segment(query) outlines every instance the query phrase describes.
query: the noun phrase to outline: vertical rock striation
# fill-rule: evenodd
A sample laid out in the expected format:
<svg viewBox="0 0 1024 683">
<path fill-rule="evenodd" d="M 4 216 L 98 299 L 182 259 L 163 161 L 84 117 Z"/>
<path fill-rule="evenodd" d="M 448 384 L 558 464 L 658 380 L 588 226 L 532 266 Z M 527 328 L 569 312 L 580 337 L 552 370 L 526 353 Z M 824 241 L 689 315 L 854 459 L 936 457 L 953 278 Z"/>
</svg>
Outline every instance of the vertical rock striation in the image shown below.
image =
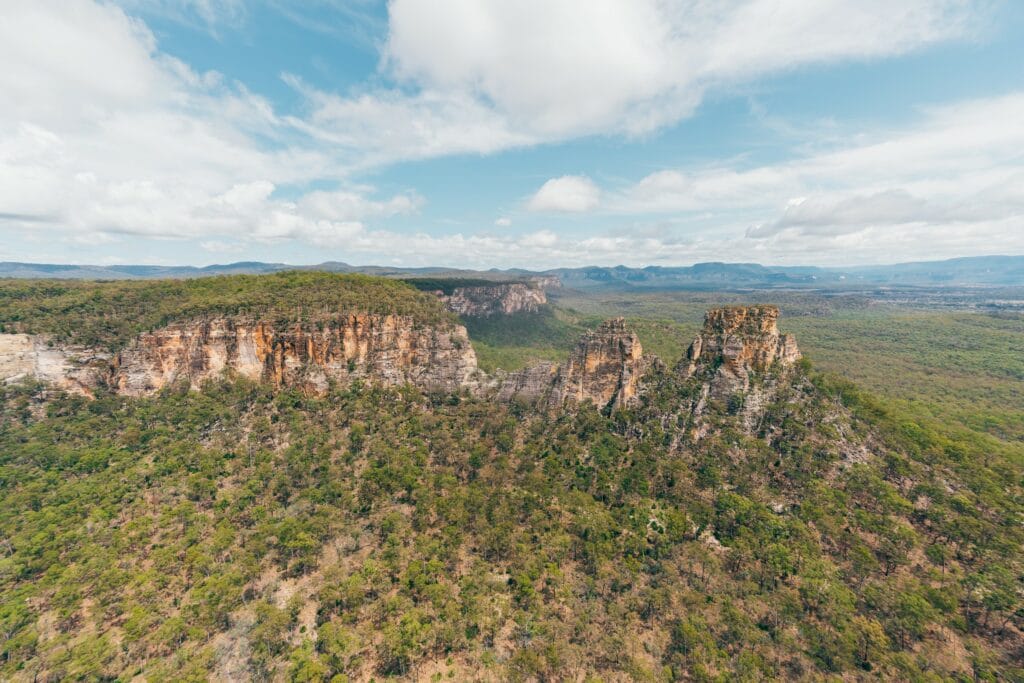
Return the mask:
<svg viewBox="0 0 1024 683">
<path fill-rule="evenodd" d="M 750 387 L 752 376 L 762 375 L 777 363 L 779 367 L 789 367 L 801 356 L 793 336 L 780 334 L 777 325 L 779 312 L 776 306 L 759 305 L 755 306 L 734 306 L 712 309 L 707 312 L 703 329 L 690 346 L 686 356 L 683 371 L 686 377 L 698 375 L 710 380 L 710 393 L 713 398 L 723 399 L 736 392 L 746 392 Z"/>
<path fill-rule="evenodd" d="M 512 374 L 501 385 L 497 396 L 502 400 L 516 399 L 542 402 L 553 408 L 569 403 L 591 401 L 600 408 L 619 408 L 629 404 L 637 395 L 640 381 L 646 367 L 640 342 L 635 333 L 627 329 L 622 317 L 603 322 L 596 330 L 586 334 L 577 345 L 566 362 L 560 366 L 548 363 L 526 369 Z"/>
<path fill-rule="evenodd" d="M 438 292 L 448 309 L 460 316 L 477 317 L 489 317 L 495 315 L 510 315 L 522 312 L 537 312 L 547 301 L 544 289 L 533 283 L 503 283 L 499 284 L 455 288 L 450 295 Z"/>
<path fill-rule="evenodd" d="M 0 334 L 0 382 L 13 382 L 30 378 L 49 383 L 66 391 L 87 395 L 92 395 L 92 390 L 99 382 L 105 368 L 106 359 L 104 355 L 88 348 L 52 346 L 47 338 L 38 335 L 18 334 Z"/>
<path fill-rule="evenodd" d="M 543 363 L 517 372 L 487 377 L 478 370 L 475 354 L 464 326 L 446 322 L 430 326 L 410 316 L 352 313 L 299 323 L 237 317 L 220 317 L 174 323 L 142 335 L 110 359 L 87 349 L 52 347 L 44 338 L 21 334 L 0 335 L 0 382 L 32 377 L 68 390 L 87 394 L 102 384 L 123 395 L 143 396 L 179 382 L 193 388 L 225 374 L 274 383 L 278 387 L 299 386 L 322 392 L 332 382 L 347 383 L 359 379 L 389 386 L 411 384 L 425 390 L 449 392 L 466 391 L 503 401 L 520 400 L 551 409 L 590 401 L 603 411 L 630 406 L 643 391 L 646 372 L 660 361 L 644 357 L 640 341 L 621 318 L 610 319 L 583 337 L 563 364 Z M 710 401 L 720 401 L 740 411 L 749 424 L 776 394 L 780 379 L 801 355 L 793 338 L 777 331 L 778 308 L 771 306 L 738 306 L 709 310 L 703 328 L 677 367 L 683 378 L 701 384 L 691 412 L 699 419 Z"/>
<path fill-rule="evenodd" d="M 477 369 L 476 357 L 463 326 L 427 327 L 407 316 L 350 314 L 316 323 L 275 325 L 271 322 L 223 318 L 171 325 L 144 335 L 116 356 L 110 384 L 119 392 L 129 395 L 146 395 L 178 381 L 187 381 L 192 388 L 227 371 L 252 379 L 271 381 L 279 386 L 301 385 L 321 390 L 332 380 L 344 382 L 360 378 L 392 386 L 409 383 L 427 390 L 456 391 L 469 384 Z"/>
</svg>

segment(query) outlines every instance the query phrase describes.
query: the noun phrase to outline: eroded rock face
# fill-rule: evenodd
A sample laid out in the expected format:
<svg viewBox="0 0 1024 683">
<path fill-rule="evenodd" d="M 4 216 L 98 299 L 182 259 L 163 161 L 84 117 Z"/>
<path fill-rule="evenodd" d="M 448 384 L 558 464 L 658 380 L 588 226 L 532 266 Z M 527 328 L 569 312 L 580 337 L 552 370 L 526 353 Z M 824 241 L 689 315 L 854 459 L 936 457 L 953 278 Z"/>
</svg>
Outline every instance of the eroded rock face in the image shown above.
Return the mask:
<svg viewBox="0 0 1024 683">
<path fill-rule="evenodd" d="M 588 400 L 601 408 L 618 408 L 629 404 L 637 395 L 640 381 L 647 366 L 639 339 L 633 332 L 627 329 L 622 317 L 603 322 L 598 328 L 584 336 L 565 363 L 559 366 L 549 363 L 533 367 L 511 374 L 501 385 L 498 396 L 502 400 L 516 399 L 533 401 L 540 400 L 552 408 L 568 403 L 581 403 Z"/>
<path fill-rule="evenodd" d="M 522 312 L 537 312 L 547 301 L 544 289 L 535 283 L 505 283 L 492 285 L 455 288 L 450 296 L 440 295 L 449 310 L 461 316 L 478 317 L 489 317 L 495 315 L 509 315 Z"/>
<path fill-rule="evenodd" d="M 794 336 L 780 334 L 777 325 L 779 312 L 776 306 L 759 305 L 755 306 L 735 306 L 712 309 L 707 312 L 703 329 L 690 346 L 682 370 L 687 377 L 699 375 L 709 380 L 709 392 L 712 398 L 726 399 L 732 394 L 749 391 L 752 376 L 763 375 L 776 364 L 782 369 L 791 366 L 801 357 Z"/>
<path fill-rule="evenodd" d="M 552 410 L 589 401 L 604 410 L 630 406 L 644 390 L 644 376 L 653 367 L 664 367 L 655 357 L 644 357 L 639 339 L 620 318 L 609 320 L 582 338 L 564 364 L 544 363 L 516 372 L 486 376 L 478 370 L 475 354 L 464 327 L 448 323 L 430 327 L 404 315 L 344 314 L 314 323 L 296 324 L 223 317 L 176 323 L 142 335 L 111 359 L 84 349 L 52 347 L 43 338 L 20 334 L 0 335 L 0 382 L 30 377 L 49 382 L 57 387 L 86 394 L 102 384 L 123 395 L 144 396 L 181 381 L 193 388 L 226 374 L 287 386 L 301 386 L 322 392 L 332 380 L 344 384 L 357 379 L 388 386 L 413 385 L 422 389 L 449 392 L 467 391 L 500 401 L 523 400 Z M 778 381 L 800 356 L 794 339 L 777 331 L 778 310 L 770 305 L 715 309 L 708 312 L 704 328 L 678 366 L 682 375 L 703 385 L 691 411 L 699 419 L 710 401 L 740 402 L 744 422 L 752 422 L 776 393 Z"/>
<path fill-rule="evenodd" d="M 24 334 L 0 334 L 0 382 L 14 382 L 24 379 L 34 379 L 49 383 L 68 392 L 90 395 L 102 376 L 105 365 L 105 356 L 87 348 L 51 346 L 46 337 Z"/>
<path fill-rule="evenodd" d="M 301 385 L 323 390 L 330 380 L 345 382 L 360 378 L 394 387 L 407 383 L 429 390 L 455 391 L 470 384 L 477 370 L 476 357 L 463 326 L 427 327 L 406 316 L 351 314 L 316 324 L 278 326 L 264 321 L 243 321 L 224 318 L 172 325 L 144 335 L 118 354 L 112 371 L 111 386 L 121 394 L 144 395 L 183 379 L 193 387 L 219 376 L 227 370 L 251 379 L 272 381 L 279 386 Z"/>
</svg>

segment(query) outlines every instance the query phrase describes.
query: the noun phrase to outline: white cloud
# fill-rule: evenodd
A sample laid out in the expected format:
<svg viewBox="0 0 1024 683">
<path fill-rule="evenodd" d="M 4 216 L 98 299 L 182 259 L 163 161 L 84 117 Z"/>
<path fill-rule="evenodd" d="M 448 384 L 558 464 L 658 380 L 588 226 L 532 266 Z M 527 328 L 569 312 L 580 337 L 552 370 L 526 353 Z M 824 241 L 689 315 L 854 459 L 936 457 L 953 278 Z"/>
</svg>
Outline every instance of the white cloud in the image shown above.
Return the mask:
<svg viewBox="0 0 1024 683">
<path fill-rule="evenodd" d="M 184 64 L 157 51 L 155 39 L 146 26 L 118 8 L 82 0 L 53 1 L 15 0 L 4 6 L 0 34 L 0 93 L 0 223 L 27 231 L 56 230 L 70 232 L 71 239 L 96 243 L 112 235 L 138 235 L 165 238 L 204 238 L 208 244 L 240 239 L 305 241 L 317 244 L 337 242 L 363 226 L 363 221 L 416 212 L 423 200 L 412 192 L 378 200 L 370 187 L 298 193 L 295 199 L 281 198 L 289 188 L 329 179 L 345 188 L 350 165 L 342 156 L 309 139 L 276 115 L 268 102 L 215 73 L 196 73 Z M 196 2 L 195 11 L 220 11 L 233 3 Z"/>
<path fill-rule="evenodd" d="M 513 129 L 510 124 L 485 104 L 464 93 L 427 91 L 409 95 L 396 91 L 383 91 L 350 98 L 319 91 L 303 83 L 299 78 L 289 75 L 285 79 L 309 101 L 313 113 L 307 118 L 287 117 L 288 123 L 312 138 L 329 145 L 353 167 L 377 166 L 404 160 L 421 159 L 463 153 L 490 153 L 539 143 L 541 139 L 529 133 Z"/>
<path fill-rule="evenodd" d="M 456 93 L 486 104 L 511 130 L 547 140 L 599 132 L 644 133 L 689 115 L 707 90 L 793 67 L 843 59 L 863 59 L 909 52 L 925 45 L 971 33 L 976 3 L 965 0 L 864 0 L 854 3 L 843 0 L 751 0 L 730 3 L 596 0 L 393 0 L 389 5 L 390 28 L 385 51 L 387 68 L 398 77 L 428 92 Z"/>
<path fill-rule="evenodd" d="M 804 259 L 807 247 L 860 260 L 875 258 L 889 259 L 900 250 L 925 258 L 932 253 L 1011 251 L 1024 249 L 1024 161 L 1018 151 L 1024 147 L 1024 92 L 1000 97 L 968 101 L 931 109 L 912 128 L 850 136 L 857 141 L 786 162 L 751 168 L 713 167 L 657 171 L 608 198 L 604 205 L 609 212 L 627 214 L 711 215 L 721 226 L 749 223 L 739 247 L 750 253 L 775 254 L 774 260 L 784 259 L 796 249 Z"/>
<path fill-rule="evenodd" d="M 596 208 L 600 202 L 600 190 L 589 177 L 568 175 L 548 180 L 541 187 L 530 199 L 527 204 L 527 208 L 532 211 L 543 212 L 585 212 Z"/>
<path fill-rule="evenodd" d="M 507 217 L 500 217 L 494 221 L 495 227 L 499 227 L 506 228 L 512 226 L 512 220 Z"/>
<path fill-rule="evenodd" d="M 553 177 L 526 204 L 533 211 L 715 215 L 715 235 L 703 227 L 685 241 L 669 229 L 633 225 L 582 238 L 543 230 L 517 234 L 499 217 L 497 235 L 404 235 L 378 227 L 388 217 L 415 214 L 425 201 L 411 190 L 384 196 L 356 183 L 356 173 L 371 166 L 458 153 L 487 153 L 592 134 L 644 134 L 688 115 L 707 92 L 803 65 L 899 54 L 941 41 L 970 35 L 979 3 L 966 0 L 842 1 L 752 0 L 731 3 L 587 0 L 490 0 L 392 0 L 381 72 L 358 92 L 341 94 L 320 91 L 292 76 L 287 79 L 307 105 L 284 117 L 264 98 L 214 72 L 201 73 L 161 51 L 151 30 L 113 4 L 79 0 L 6 0 L 0 31 L 0 226 L 45 244 L 53 232 L 87 244 L 136 236 L 192 239 L 211 250 L 234 250 L 238 244 L 292 242 L 343 247 L 355 255 L 470 265 L 688 261 L 728 253 L 769 260 L 839 243 L 849 253 L 878 254 L 871 240 L 888 239 L 909 249 L 911 237 L 962 248 L 956 226 L 969 224 L 979 239 L 1000 239 L 1007 250 L 1018 244 L 1022 178 L 1018 151 L 1024 147 L 1024 95 L 930 111 L 923 126 L 762 168 L 714 167 L 663 170 L 622 191 L 602 191 L 586 176 Z M 246 9 L 238 0 L 193 0 L 185 6 L 158 0 L 122 0 L 131 9 L 162 12 L 184 7 L 185 15 L 212 24 L 239 21 Z M 804 204 L 785 208 L 793 197 L 806 197 Z"/>
<path fill-rule="evenodd" d="M 709 91 L 731 87 L 764 75 L 812 64 L 904 54 L 938 42 L 973 35 L 978 26 L 983 0 L 903 0 L 895 6 L 886 0 L 746 0 L 732 3 L 601 0 L 394 0 L 388 4 L 389 24 L 381 74 L 400 86 L 378 86 L 350 96 L 318 91 L 293 77 L 289 79 L 309 100 L 314 109 L 310 119 L 292 121 L 312 136 L 351 151 L 364 165 L 469 152 L 485 153 L 596 134 L 642 135 L 690 116 Z"/>
</svg>

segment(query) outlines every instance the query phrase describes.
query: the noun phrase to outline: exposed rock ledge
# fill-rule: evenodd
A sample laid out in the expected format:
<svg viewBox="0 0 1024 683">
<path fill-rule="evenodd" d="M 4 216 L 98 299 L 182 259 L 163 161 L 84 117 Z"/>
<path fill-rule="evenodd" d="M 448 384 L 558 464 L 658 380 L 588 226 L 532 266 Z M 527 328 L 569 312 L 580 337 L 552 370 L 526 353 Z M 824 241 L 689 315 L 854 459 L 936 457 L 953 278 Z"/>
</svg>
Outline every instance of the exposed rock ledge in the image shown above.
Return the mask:
<svg viewBox="0 0 1024 683">
<path fill-rule="evenodd" d="M 172 325 L 144 335 L 116 356 L 110 385 L 125 395 L 145 395 L 184 378 L 193 388 L 229 370 L 249 379 L 273 381 L 276 385 L 306 385 L 323 391 L 331 380 L 346 382 L 361 378 L 392 386 L 408 383 L 429 390 L 456 391 L 469 383 L 477 368 L 476 357 L 464 327 L 455 325 L 445 328 L 424 327 L 409 316 L 352 314 L 315 325 L 276 326 L 266 322 L 220 318 L 194 323 Z"/>
<path fill-rule="evenodd" d="M 438 290 L 437 295 L 442 299 L 449 310 L 461 316 L 476 317 L 489 317 L 495 315 L 510 315 L 522 312 L 537 312 L 547 301 L 543 287 L 535 283 L 517 283 L 456 287 L 449 296 Z"/>
<path fill-rule="evenodd" d="M 498 394 L 500 400 L 517 399 L 531 401 L 540 400 L 552 408 L 568 402 L 579 403 L 589 400 L 601 408 L 617 408 L 627 405 L 637 396 L 639 384 L 648 361 L 643 357 L 641 344 L 636 334 L 627 329 L 622 317 L 603 322 L 598 328 L 584 336 L 565 363 L 561 365 L 546 363 L 511 374 L 501 385 Z"/>
<path fill-rule="evenodd" d="M 713 398 L 723 399 L 736 392 L 746 392 L 750 387 L 751 376 L 764 374 L 772 365 L 789 366 L 801 357 L 794 336 L 780 334 L 777 325 L 779 310 L 774 306 L 735 306 L 712 309 L 707 312 L 702 332 L 694 339 L 687 353 L 684 374 L 688 377 L 703 373 L 710 382 L 710 392 Z"/>
<path fill-rule="evenodd" d="M 103 384 L 123 395 L 144 396 L 181 381 L 194 388 L 226 372 L 283 386 L 301 386 L 322 392 L 332 380 L 343 383 L 361 379 L 390 386 L 409 384 L 428 390 L 455 392 L 463 390 L 504 401 L 522 400 L 553 408 L 589 400 L 602 409 L 628 406 L 642 393 L 644 376 L 657 359 L 643 355 L 640 341 L 621 318 L 611 319 L 583 337 L 564 364 L 545 363 L 517 372 L 487 377 L 479 369 L 466 329 L 460 325 L 426 326 L 407 316 L 350 314 L 305 324 L 276 325 L 271 322 L 221 317 L 173 324 L 142 335 L 110 360 L 82 349 L 51 348 L 44 339 L 21 334 L 0 335 L 0 382 L 32 377 L 84 394 Z M 778 309 L 770 306 L 718 308 L 708 312 L 703 330 L 678 366 L 685 377 L 704 382 L 703 397 L 724 400 L 741 391 L 748 395 L 747 410 L 752 411 L 766 399 L 772 387 L 753 380 L 765 377 L 769 368 L 790 366 L 800 356 L 794 338 L 777 332 Z"/>
<path fill-rule="evenodd" d="M 106 363 L 107 355 L 84 348 L 51 346 L 45 337 L 25 334 L 0 334 L 0 382 L 14 382 L 24 379 L 34 379 L 52 384 L 59 388 L 70 392 L 90 395 L 101 379 Z"/>
</svg>

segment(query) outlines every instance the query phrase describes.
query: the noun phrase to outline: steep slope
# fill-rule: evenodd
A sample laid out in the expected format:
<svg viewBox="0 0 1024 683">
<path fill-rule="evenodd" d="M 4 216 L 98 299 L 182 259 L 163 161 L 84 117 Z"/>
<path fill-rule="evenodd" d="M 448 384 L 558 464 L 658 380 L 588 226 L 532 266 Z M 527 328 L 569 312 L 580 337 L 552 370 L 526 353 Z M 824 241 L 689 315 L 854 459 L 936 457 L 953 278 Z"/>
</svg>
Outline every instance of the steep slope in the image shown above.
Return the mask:
<svg viewBox="0 0 1024 683">
<path fill-rule="evenodd" d="M 624 319 L 618 318 L 603 323 L 596 329 L 586 334 L 577 345 L 566 362 L 560 365 L 544 363 L 513 373 L 501 381 L 498 396 L 502 401 L 521 400 L 545 405 L 551 408 L 561 408 L 567 403 L 578 404 L 589 401 L 602 410 L 625 407 L 636 398 L 639 385 L 649 362 L 643 358 L 642 346 L 634 333 L 626 329 Z"/>
<path fill-rule="evenodd" d="M 0 382 L 15 382 L 34 379 L 51 385 L 62 390 L 89 395 L 100 384 L 100 380 L 107 367 L 107 355 L 92 349 L 63 345 L 51 346 L 44 337 L 24 334 L 0 334 Z"/>
<path fill-rule="evenodd" d="M 456 391 L 469 384 L 476 371 L 476 358 L 463 326 L 430 327 L 419 325 L 409 316 L 353 314 L 331 316 L 315 325 L 277 325 L 263 321 L 219 318 L 186 324 L 175 324 L 143 335 L 116 356 L 109 385 L 120 393 L 136 396 L 154 392 L 179 380 L 185 380 L 193 390 L 227 372 L 253 380 L 271 381 L 276 386 L 300 386 L 323 392 L 331 381 L 347 383 L 360 379 L 392 386 L 411 384 L 426 390 Z"/>
<path fill-rule="evenodd" d="M 43 336 L 53 343 L 118 351 L 141 335 L 171 323 L 221 317 L 257 319 L 269 323 L 313 323 L 335 315 L 357 312 L 364 314 L 410 316 L 421 325 L 445 325 L 456 321 L 433 296 L 393 279 L 317 272 L 283 272 L 259 276 L 237 275 L 178 280 L 91 282 L 47 280 L 0 280 L 0 333 L 24 333 Z"/>
<path fill-rule="evenodd" d="M 779 310 L 773 306 L 732 306 L 710 310 L 706 316 L 703 330 L 692 343 L 687 352 L 685 376 L 694 376 L 702 367 L 710 385 L 710 392 L 713 397 L 723 399 L 736 392 L 748 392 L 753 377 L 766 374 L 773 365 L 789 366 L 801 357 L 793 336 L 780 334 L 777 325 Z"/>
<path fill-rule="evenodd" d="M 501 378 L 473 393 L 442 395 L 369 382 L 335 383 L 316 393 L 295 382 L 211 381 L 197 390 L 138 397 L 99 393 L 93 401 L 15 386 L 0 388 L 0 643 L 0 678 L 7 680 L 329 680 L 336 675 L 362 681 L 390 676 L 414 680 L 930 680 L 1015 680 L 1021 678 L 1022 463 L 940 440 L 889 418 L 884 408 L 845 382 L 812 373 L 777 327 L 771 306 L 710 311 L 698 343 L 673 367 L 644 356 L 633 334 L 617 319 L 588 335 L 564 366 L 549 366 L 549 382 L 537 401 L 494 402 Z M 551 410 L 548 395 L 573 396 Z"/>
<path fill-rule="evenodd" d="M 448 310 L 464 318 L 486 318 L 494 316 L 505 316 L 526 313 L 537 313 L 547 302 L 545 288 L 557 285 L 557 278 L 535 278 L 524 281 L 491 281 L 480 279 L 448 278 L 412 278 L 403 280 L 421 291 L 429 292 L 438 297 Z"/>
<path fill-rule="evenodd" d="M 477 362 L 464 328 L 433 297 L 398 282 L 374 278 L 313 273 L 285 273 L 261 277 L 237 276 L 196 281 L 96 283 L 89 286 L 63 283 L 33 283 L 8 287 L 0 301 L 0 328 L 13 333 L 0 335 L 0 382 L 32 378 L 88 394 L 107 389 L 134 396 L 152 393 L 180 381 L 194 389 L 224 373 L 323 392 L 330 381 L 350 382 L 357 379 L 395 386 L 409 383 L 425 390 L 455 391 L 471 382 Z"/>
<path fill-rule="evenodd" d="M 456 288 L 446 299 L 446 308 L 461 316 L 484 317 L 495 315 L 510 315 L 523 312 L 537 312 L 547 301 L 544 290 L 539 287 L 523 283 L 510 283 L 489 286 Z"/>
</svg>

